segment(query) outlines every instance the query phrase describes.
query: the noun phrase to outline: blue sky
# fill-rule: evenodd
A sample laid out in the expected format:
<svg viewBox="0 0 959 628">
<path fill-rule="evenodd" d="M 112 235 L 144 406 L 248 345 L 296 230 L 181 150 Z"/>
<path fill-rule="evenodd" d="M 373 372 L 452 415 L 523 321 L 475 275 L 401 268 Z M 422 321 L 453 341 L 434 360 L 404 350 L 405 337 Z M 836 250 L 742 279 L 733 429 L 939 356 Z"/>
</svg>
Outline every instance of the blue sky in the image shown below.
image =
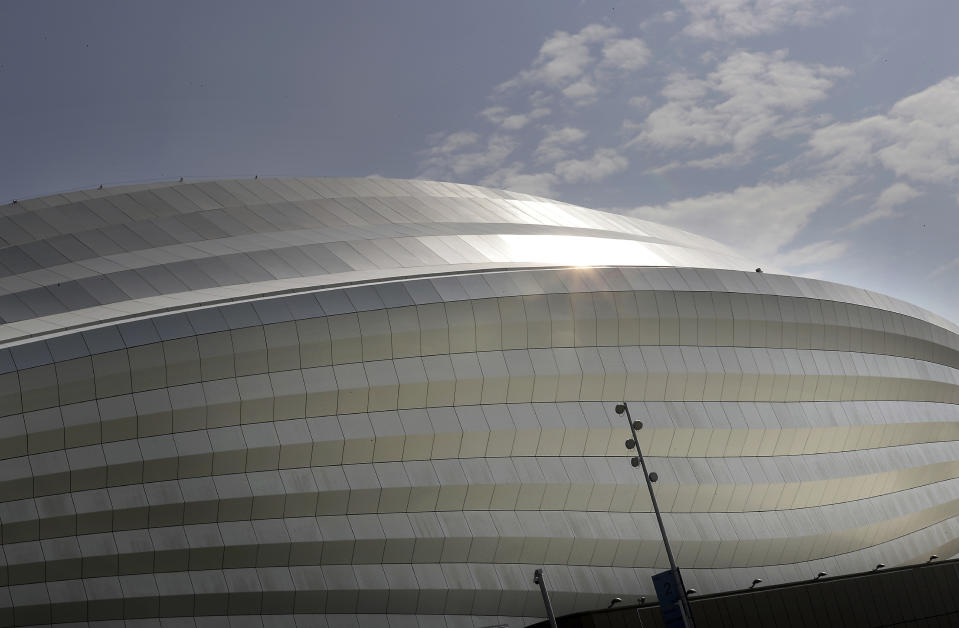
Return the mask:
<svg viewBox="0 0 959 628">
<path fill-rule="evenodd" d="M 61 2 L 6 0 L 0 8 L 0 202 L 85 187 L 162 179 L 265 175 L 425 177 L 510 188 L 665 222 L 724 241 L 755 257 L 756 265 L 858 285 L 908 299 L 959 322 L 959 46 L 954 35 L 959 2 L 879 0 L 843 3 L 826 0 L 653 0 L 641 3 L 553 2 Z"/>
</svg>

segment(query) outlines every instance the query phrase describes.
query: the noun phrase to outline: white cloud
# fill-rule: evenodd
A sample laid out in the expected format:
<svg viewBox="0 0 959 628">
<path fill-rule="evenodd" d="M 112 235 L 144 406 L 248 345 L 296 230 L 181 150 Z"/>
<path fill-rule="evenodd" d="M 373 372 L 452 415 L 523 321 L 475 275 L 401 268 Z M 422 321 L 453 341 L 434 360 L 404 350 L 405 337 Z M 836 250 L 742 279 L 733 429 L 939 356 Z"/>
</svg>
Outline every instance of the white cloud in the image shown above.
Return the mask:
<svg viewBox="0 0 959 628">
<path fill-rule="evenodd" d="M 554 174 L 548 172 L 540 173 L 522 173 L 523 163 L 515 163 L 508 167 L 499 169 L 479 181 L 481 185 L 494 187 L 546 197 L 551 195 L 553 186 L 557 183 L 558 179 Z"/>
<path fill-rule="evenodd" d="M 503 106 L 491 106 L 481 111 L 480 115 L 484 117 L 491 122 L 495 124 L 500 124 L 507 115 L 509 110 Z"/>
<path fill-rule="evenodd" d="M 938 267 L 931 272 L 927 277 L 927 279 L 931 279 L 954 269 L 959 269 L 959 256 L 950 261 Z"/>
<path fill-rule="evenodd" d="M 681 0 L 689 15 L 690 21 L 683 32 L 691 37 L 720 40 L 770 34 L 790 26 L 810 26 L 825 22 L 847 11 L 833 0 Z"/>
<path fill-rule="evenodd" d="M 568 156 L 568 146 L 578 144 L 586 138 L 587 133 L 581 129 L 567 126 L 549 131 L 539 144 L 534 153 L 538 161 L 545 162 L 554 162 L 563 159 Z"/>
<path fill-rule="evenodd" d="M 657 14 L 641 22 L 640 27 L 641 30 L 646 31 L 660 24 L 667 24 L 675 22 L 679 17 L 679 12 L 674 10 L 668 10 L 658 14 Z"/>
<path fill-rule="evenodd" d="M 708 158 L 685 161 L 681 161 L 675 160 L 646 171 L 651 174 L 662 174 L 678 168 L 685 167 L 697 168 L 706 170 L 741 166 L 750 162 L 754 156 L 754 151 L 749 151 L 739 152 L 731 151 L 717 154 Z"/>
<path fill-rule="evenodd" d="M 567 160 L 557 163 L 555 169 L 556 174 L 564 181 L 570 183 L 595 182 L 606 178 L 611 175 L 625 170 L 628 165 L 628 159 L 616 150 L 611 148 L 600 148 L 594 152 L 593 157 L 583 160 Z"/>
<path fill-rule="evenodd" d="M 522 173 L 523 167 L 511 157 L 519 146 L 520 131 L 529 127 L 532 122 L 552 114 L 552 109 L 558 101 L 577 108 L 593 103 L 614 79 L 639 69 L 649 63 L 650 51 L 642 39 L 622 37 L 620 29 L 592 23 L 576 33 L 556 32 L 545 41 L 531 65 L 494 89 L 492 105 L 480 111 L 480 116 L 495 126 L 496 130 L 489 136 L 484 149 L 479 149 L 483 141 L 478 133 L 470 131 L 434 135 L 428 138 L 430 144 L 420 165 L 421 175 L 439 178 L 456 177 L 479 173 L 499 185 L 511 184 L 514 189 L 535 187 L 540 194 L 558 181 L 593 181 L 624 169 L 629 161 L 614 149 L 600 149 L 589 160 L 570 160 L 569 146 L 586 138 L 582 130 L 567 126 L 546 136 L 531 156 L 541 163 L 560 162 L 555 173 Z M 524 95 L 530 108 L 523 113 L 505 104 L 514 91 Z M 515 162 L 507 167 L 507 158 Z"/>
<path fill-rule="evenodd" d="M 752 151 L 745 151 L 741 152 L 731 151 L 715 155 L 708 158 L 693 160 L 686 162 L 686 166 L 704 169 L 726 168 L 731 167 L 740 166 L 751 161 L 753 156 Z"/>
<path fill-rule="evenodd" d="M 851 222 L 837 229 L 837 233 L 854 230 L 882 219 L 892 217 L 896 215 L 892 209 L 887 207 L 879 207 L 857 218 Z"/>
<path fill-rule="evenodd" d="M 531 107 L 536 108 L 546 108 L 551 105 L 556 101 L 556 96 L 545 90 L 539 89 L 532 92 L 528 97 L 528 101 Z"/>
<path fill-rule="evenodd" d="M 780 136 L 804 130 L 803 124 L 797 122 L 800 112 L 824 98 L 836 79 L 849 73 L 843 68 L 804 64 L 787 60 L 785 50 L 769 53 L 738 52 L 729 57 L 704 79 L 696 78 L 683 74 L 672 74 L 662 92 L 668 103 L 651 112 L 642 126 L 642 131 L 630 144 L 670 149 L 713 147 L 729 147 L 733 153 L 744 154 L 766 136 Z"/>
<path fill-rule="evenodd" d="M 645 96 L 636 96 L 629 99 L 628 103 L 630 106 L 640 110 L 645 110 L 651 106 L 651 99 Z"/>
<path fill-rule="evenodd" d="M 883 116 L 874 116 L 849 123 L 836 123 L 816 130 L 809 139 L 810 152 L 807 156 L 817 160 L 825 160 L 820 163 L 825 169 L 848 171 L 860 166 L 874 163 L 876 157 L 874 147 L 880 140 L 886 141 L 893 136 L 893 124 Z"/>
<path fill-rule="evenodd" d="M 570 100 L 579 105 L 594 103 L 598 89 L 588 79 L 584 79 L 570 85 L 562 90 L 562 94 Z"/>
<path fill-rule="evenodd" d="M 857 218 L 837 231 L 844 231 L 856 229 L 884 218 L 894 217 L 898 215 L 894 208 L 922 195 L 922 193 L 904 182 L 897 182 L 885 189 L 877 199 L 873 210 Z"/>
<path fill-rule="evenodd" d="M 549 89 L 580 105 L 592 102 L 595 96 L 616 74 L 636 71 L 647 64 L 651 55 L 649 49 L 641 39 L 620 37 L 620 29 L 591 23 L 574 35 L 564 31 L 557 31 L 545 41 L 532 65 L 498 86 L 495 92 L 500 95 L 533 88 L 530 100 L 532 106 L 543 106 L 548 100 Z"/>
<path fill-rule="evenodd" d="M 436 134 L 429 139 L 431 146 L 427 151 L 429 154 L 438 155 L 448 154 L 470 146 L 478 142 L 480 135 L 470 131 L 459 131 L 446 134 Z"/>
<path fill-rule="evenodd" d="M 429 178 L 445 178 L 450 172 L 457 177 L 461 177 L 479 170 L 486 170 L 499 167 L 504 161 L 518 146 L 517 140 L 511 136 L 499 134 L 494 134 L 488 140 L 484 150 L 462 153 L 455 153 L 451 151 L 437 151 L 435 146 L 427 151 L 429 157 L 420 165 L 423 169 L 421 176 Z M 444 142 L 439 146 L 445 146 Z M 472 142 L 467 145 L 472 146 Z"/>
<path fill-rule="evenodd" d="M 493 123 L 506 130 L 518 130 L 526 126 L 529 122 L 549 115 L 550 111 L 548 108 L 536 108 L 528 113 L 522 114 L 511 114 L 507 108 L 502 106 L 493 106 L 482 111 L 481 115 Z"/>
<path fill-rule="evenodd" d="M 709 81 L 701 79 L 697 79 L 681 72 L 671 74 L 668 78 L 666 86 L 662 89 L 662 95 L 669 100 L 674 101 L 694 101 L 705 97 L 709 92 L 711 88 Z"/>
<path fill-rule="evenodd" d="M 597 24 L 591 24 L 582 29 L 579 33 L 571 34 L 564 31 L 558 31 L 545 41 L 531 67 L 521 72 L 515 77 L 497 87 L 498 91 L 508 91 L 524 85 L 539 84 L 554 87 L 561 87 L 579 79 L 594 61 L 589 45 L 609 40 L 619 33 L 618 29 L 607 27 Z"/>
<path fill-rule="evenodd" d="M 922 195 L 922 193 L 906 183 L 898 182 L 885 189 L 880 195 L 877 201 L 877 206 L 892 208 L 903 204 Z"/>
<path fill-rule="evenodd" d="M 625 169 L 629 162 L 616 148 L 599 149 L 589 159 L 575 160 L 571 148 L 586 137 L 585 132 L 572 126 L 551 130 L 529 156 L 523 155 L 522 159 L 532 159 L 541 164 L 557 163 L 554 172 L 526 173 L 514 154 L 520 146 L 520 140 L 526 140 L 533 122 L 551 115 L 560 107 L 556 115 L 569 114 L 578 108 L 593 103 L 618 80 L 648 64 L 651 54 L 645 43 L 639 38 L 623 37 L 620 28 L 591 24 L 574 33 L 556 31 L 543 43 L 536 57 L 528 67 L 494 89 L 490 105 L 480 111 L 480 116 L 496 127 L 486 138 L 472 130 L 428 137 L 429 145 L 420 164 L 420 175 L 435 178 L 485 177 L 493 184 L 543 193 L 558 182 L 595 181 Z M 527 102 L 529 109 L 516 111 L 517 96 Z"/>
<path fill-rule="evenodd" d="M 740 187 L 731 192 L 724 192 L 670 202 L 659 206 L 646 206 L 633 209 L 630 213 L 649 220 L 675 225 L 690 231 L 707 235 L 755 257 L 757 266 L 774 263 L 782 248 L 789 244 L 806 225 L 816 211 L 831 201 L 853 181 L 847 177 L 827 177 L 819 179 L 796 180 L 777 184 L 762 184 L 751 187 Z"/>
<path fill-rule="evenodd" d="M 825 263 L 842 257 L 849 248 L 849 242 L 844 241 L 824 240 L 796 248 L 775 256 L 773 260 L 774 265 L 787 270 L 791 270 Z"/>
<path fill-rule="evenodd" d="M 513 114 L 505 118 L 501 124 L 502 128 L 509 130 L 517 130 L 523 128 L 531 120 L 544 115 L 543 110 L 537 110 L 527 114 Z"/>
<path fill-rule="evenodd" d="M 650 58 L 651 54 L 645 43 L 641 39 L 634 38 L 630 39 L 619 39 L 607 41 L 603 47 L 603 64 L 624 71 L 633 71 L 641 68 L 647 64 Z"/>
<path fill-rule="evenodd" d="M 486 151 L 456 155 L 453 159 L 452 166 L 452 171 L 458 175 L 465 174 L 481 168 L 488 168 L 499 164 L 517 148 L 517 141 L 510 136 L 494 135 L 488 141 Z"/>
<path fill-rule="evenodd" d="M 899 101 L 884 115 L 877 115 L 848 123 L 836 123 L 818 130 L 810 138 L 811 149 L 807 157 L 824 160 L 823 167 L 848 171 L 865 166 L 880 165 L 900 176 L 919 182 L 941 184 L 955 182 L 959 177 L 959 96 L 959 76 L 954 76 Z"/>
</svg>

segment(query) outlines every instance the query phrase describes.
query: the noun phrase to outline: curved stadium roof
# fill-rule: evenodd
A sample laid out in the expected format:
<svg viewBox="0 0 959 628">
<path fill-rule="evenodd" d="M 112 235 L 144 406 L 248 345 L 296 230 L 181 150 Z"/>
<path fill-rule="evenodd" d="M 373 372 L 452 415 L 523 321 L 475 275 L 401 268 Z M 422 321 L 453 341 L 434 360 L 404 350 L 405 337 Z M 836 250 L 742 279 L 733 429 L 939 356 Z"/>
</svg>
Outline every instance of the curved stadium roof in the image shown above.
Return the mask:
<svg viewBox="0 0 959 628">
<path fill-rule="evenodd" d="M 296 290 L 397 278 L 495 269 L 583 265 L 627 265 L 749 269 L 750 264 L 721 244 L 686 232 L 629 217 L 596 211 L 527 195 L 458 184 L 384 179 L 326 179 L 264 179 L 140 185 L 68 193 L 20 202 L 0 208 L 0 342 L 141 314 Z"/>
<path fill-rule="evenodd" d="M 259 179 L 133 186 L 50 196 L 0 207 L 0 626 L 157 617 L 274 615 L 272 622 L 361 625 L 465 626 L 527 623 L 544 612 L 531 569 L 545 566 L 559 613 L 605 606 L 611 597 L 649 593 L 649 575 L 664 568 L 658 529 L 623 444 L 628 432 L 612 406 L 623 399 L 646 424 L 639 440 L 661 478 L 656 487 L 686 584 L 706 592 L 805 579 L 820 571 L 838 574 L 959 553 L 959 329 L 936 315 L 884 295 L 814 279 L 752 272 L 758 264 L 713 241 L 660 225 L 520 194 L 455 184 L 381 179 Z"/>
<path fill-rule="evenodd" d="M 71 192 L 0 206 L 0 344 L 152 313 L 314 288 L 408 277 L 515 268 L 610 265 L 751 270 L 762 263 L 744 258 L 728 247 L 707 238 L 659 224 L 528 195 L 461 184 L 378 178 L 290 178 L 147 184 Z M 946 320 L 899 301 L 895 309 L 951 326 Z"/>
</svg>

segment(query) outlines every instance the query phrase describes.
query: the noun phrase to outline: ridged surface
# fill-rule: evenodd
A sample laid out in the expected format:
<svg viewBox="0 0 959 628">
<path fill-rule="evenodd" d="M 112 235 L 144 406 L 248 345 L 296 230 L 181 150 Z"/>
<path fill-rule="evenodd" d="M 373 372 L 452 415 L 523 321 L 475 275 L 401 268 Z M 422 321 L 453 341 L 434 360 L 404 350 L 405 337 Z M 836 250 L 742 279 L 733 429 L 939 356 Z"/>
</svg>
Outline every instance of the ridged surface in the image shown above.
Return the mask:
<svg viewBox="0 0 959 628">
<path fill-rule="evenodd" d="M 382 179 L 268 179 L 251 181 L 215 181 L 175 185 L 137 186 L 71 193 L 0 207 L 0 341 L 11 341 L 108 320 L 122 320 L 135 315 L 281 292 L 383 279 L 495 268 L 611 264 L 747 268 L 750 264 L 716 242 L 663 226 L 520 194 L 456 184 Z"/>
<path fill-rule="evenodd" d="M 465 186 L 400 181 L 323 179 L 220 182 L 95 191 L 25 202 L 4 208 L 0 284 L 0 447 L 0 622 L 9 625 L 198 615 L 245 625 L 268 613 L 291 625 L 520 625 L 544 613 L 531 571 L 545 567 L 558 613 L 651 594 L 650 576 L 667 564 L 644 484 L 626 457 L 627 428 L 611 407 L 623 399 L 646 425 L 640 435 L 686 584 L 706 592 L 807 578 L 822 570 L 835 574 L 953 554 L 959 528 L 959 336 L 954 325 L 902 301 L 828 282 L 755 272 L 722 246 L 675 230 L 536 198 Z M 574 264 L 596 268 L 555 268 L 576 249 Z M 630 265 L 616 258 L 648 255 Z M 181 274 L 207 279 L 192 286 Z"/>
</svg>

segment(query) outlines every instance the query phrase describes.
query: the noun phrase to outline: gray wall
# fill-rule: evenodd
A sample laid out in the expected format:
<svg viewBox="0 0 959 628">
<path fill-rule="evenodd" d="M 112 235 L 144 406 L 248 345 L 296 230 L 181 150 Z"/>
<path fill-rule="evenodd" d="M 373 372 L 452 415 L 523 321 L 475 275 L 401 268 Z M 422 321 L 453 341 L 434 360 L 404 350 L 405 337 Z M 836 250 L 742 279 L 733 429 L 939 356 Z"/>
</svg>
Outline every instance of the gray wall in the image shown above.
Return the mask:
<svg viewBox="0 0 959 628">
<path fill-rule="evenodd" d="M 795 628 L 841 626 L 845 628 L 916 627 L 952 627 L 959 624 L 959 563 L 951 560 L 926 565 L 912 566 L 800 583 L 692 598 L 691 603 L 697 628 L 739 628 L 758 627 Z M 629 606 L 559 617 L 559 628 L 664 628 L 659 606 L 648 604 L 640 608 Z M 530 628 L 548 628 L 548 622 L 540 622 Z"/>
</svg>

